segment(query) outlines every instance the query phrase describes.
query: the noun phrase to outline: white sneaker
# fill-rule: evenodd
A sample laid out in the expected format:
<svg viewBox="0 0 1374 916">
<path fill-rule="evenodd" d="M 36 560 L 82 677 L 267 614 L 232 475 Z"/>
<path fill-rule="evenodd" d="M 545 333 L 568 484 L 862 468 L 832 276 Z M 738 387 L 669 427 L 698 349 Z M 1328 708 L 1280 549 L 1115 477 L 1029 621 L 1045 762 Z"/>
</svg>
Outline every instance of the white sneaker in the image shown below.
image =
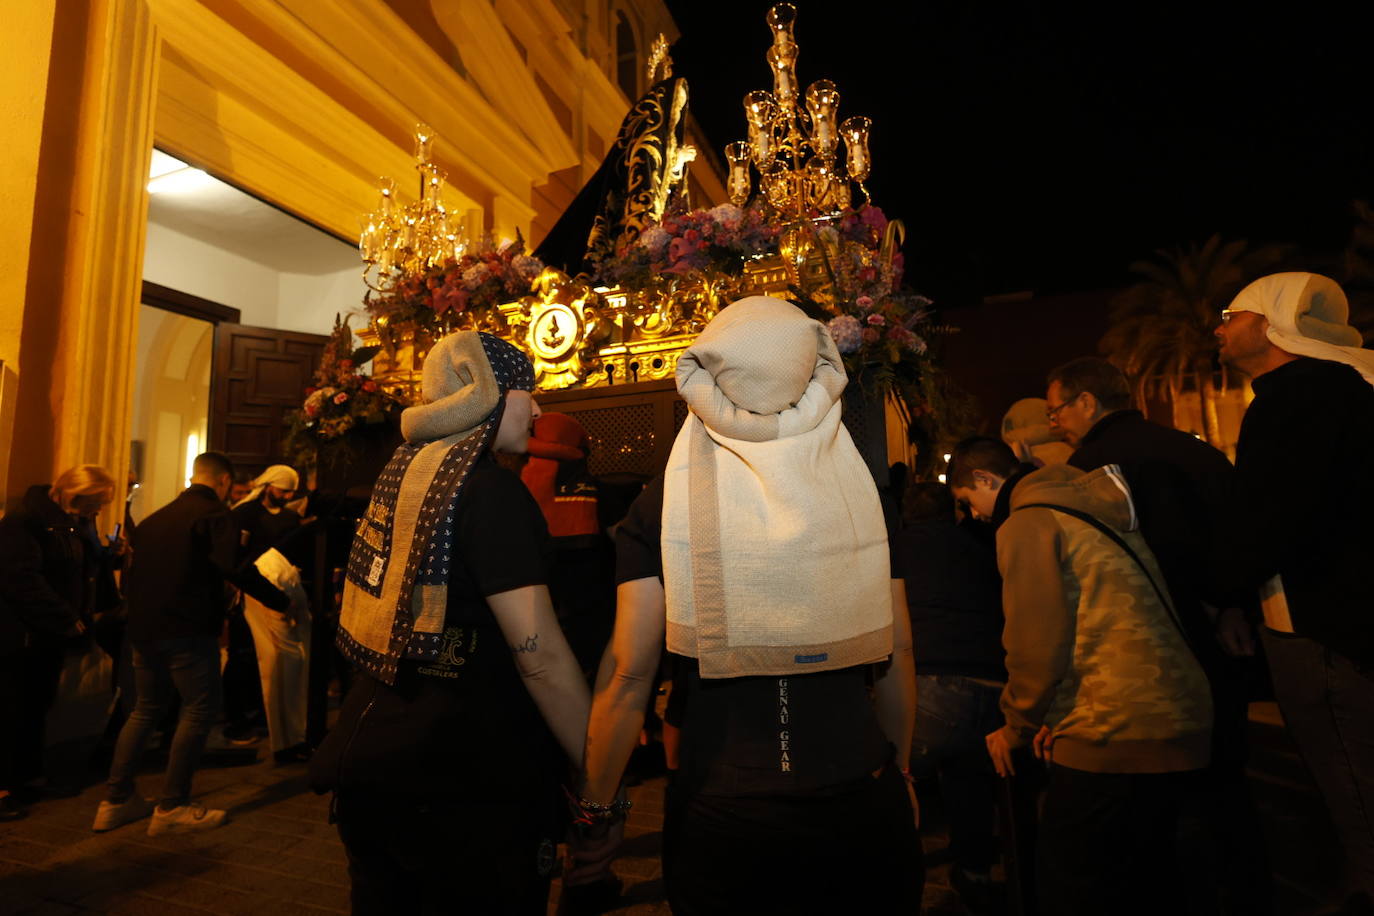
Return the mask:
<svg viewBox="0 0 1374 916">
<path fill-rule="evenodd" d="M 147 832 L 150 837 L 165 833 L 190 832 L 212 829 L 221 825 L 226 818 L 226 811 L 219 809 L 209 809 L 199 804 L 186 804 L 164 812 L 160 807 L 154 810 Z"/>
<path fill-rule="evenodd" d="M 123 802 L 117 804 L 106 801 L 101 801 L 92 825 L 93 832 L 104 832 L 146 817 L 153 812 L 155 805 L 153 800 L 134 795 Z"/>
</svg>

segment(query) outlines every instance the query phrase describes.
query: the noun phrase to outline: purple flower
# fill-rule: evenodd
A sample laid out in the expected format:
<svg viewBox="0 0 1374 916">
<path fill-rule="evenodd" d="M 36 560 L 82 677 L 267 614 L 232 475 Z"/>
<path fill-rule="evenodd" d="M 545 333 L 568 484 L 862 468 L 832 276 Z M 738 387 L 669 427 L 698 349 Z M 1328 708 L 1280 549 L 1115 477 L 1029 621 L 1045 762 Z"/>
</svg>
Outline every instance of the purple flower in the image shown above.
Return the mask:
<svg viewBox="0 0 1374 916">
<path fill-rule="evenodd" d="M 888 221 L 883 212 L 878 206 L 867 205 L 860 212 L 861 220 L 865 226 L 873 230 L 880 237 L 886 230 Z"/>
<path fill-rule="evenodd" d="M 830 320 L 827 324 L 827 328 L 841 355 L 856 352 L 861 346 L 863 341 L 861 324 L 855 317 L 848 315 L 842 315 Z"/>
<path fill-rule="evenodd" d="M 668 246 L 673 238 L 662 226 L 651 226 L 642 232 L 638 240 L 639 246 L 648 250 L 653 260 L 660 260 L 664 258 Z"/>
<path fill-rule="evenodd" d="M 540 260 L 534 257 L 522 254 L 514 257 L 511 262 L 512 269 L 521 280 L 528 282 L 533 281 L 545 267 Z"/>
</svg>

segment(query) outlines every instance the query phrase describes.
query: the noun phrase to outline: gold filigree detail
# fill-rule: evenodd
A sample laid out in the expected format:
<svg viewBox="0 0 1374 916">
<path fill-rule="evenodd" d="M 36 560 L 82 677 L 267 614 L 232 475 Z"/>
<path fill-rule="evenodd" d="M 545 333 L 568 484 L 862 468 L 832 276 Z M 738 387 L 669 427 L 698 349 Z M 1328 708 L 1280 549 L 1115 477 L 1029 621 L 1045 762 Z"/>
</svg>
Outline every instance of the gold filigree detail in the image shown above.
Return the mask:
<svg viewBox="0 0 1374 916">
<path fill-rule="evenodd" d="M 669 52 L 669 44 L 664 34 L 660 32 L 652 45 L 647 65 L 647 82 L 651 85 L 661 79 L 667 79 L 672 76 L 673 62 Z M 661 77 L 655 76 L 661 66 L 663 72 Z"/>
<path fill-rule="evenodd" d="M 588 238 L 587 259 L 593 263 L 613 255 L 617 249 L 633 243 L 648 226 L 660 220 L 675 190 L 683 184 L 686 165 L 695 158 L 696 149 L 683 143 L 688 92 L 686 80 L 673 77 L 655 85 L 637 101 L 624 121 L 614 149 L 623 152 L 624 188 L 611 193 L 606 207 L 596 215 Z"/>
<path fill-rule="evenodd" d="M 554 269 L 546 269 L 535 281 L 531 296 L 500 306 L 487 322 L 501 336 L 527 351 L 534 365 L 538 390 L 545 391 L 576 387 L 596 387 L 671 378 L 675 374 L 678 358 L 715 315 L 732 300 L 748 294 L 790 297 L 788 269 L 779 257 L 748 261 L 742 277 L 706 276 L 687 281 L 675 281 L 651 290 L 594 289 Z M 423 355 L 432 343 L 428 335 L 413 328 L 389 328 L 399 345 L 393 352 L 383 351 L 374 358 L 374 378 L 386 387 L 417 397 Z M 376 342 L 376 329 L 359 331 L 366 345 Z"/>
</svg>

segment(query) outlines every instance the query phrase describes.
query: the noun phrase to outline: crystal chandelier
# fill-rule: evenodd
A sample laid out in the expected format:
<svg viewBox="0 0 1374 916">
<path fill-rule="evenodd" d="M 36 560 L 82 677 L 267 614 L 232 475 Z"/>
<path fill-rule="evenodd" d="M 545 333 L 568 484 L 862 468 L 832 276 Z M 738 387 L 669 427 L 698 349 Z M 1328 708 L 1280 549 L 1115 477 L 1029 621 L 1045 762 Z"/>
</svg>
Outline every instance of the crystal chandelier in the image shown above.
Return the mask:
<svg viewBox="0 0 1374 916">
<path fill-rule="evenodd" d="M 417 202 L 401 206 L 395 199 L 395 180 L 383 177 L 379 182 L 380 198 L 378 208 L 366 217 L 366 223 L 360 234 L 359 249 L 365 263 L 363 278 L 369 289 L 379 293 L 389 293 L 406 278 L 419 275 L 449 260 L 461 258 L 466 248 L 461 227 L 453 222 L 440 200 L 447 173 L 430 161 L 430 150 L 435 132 L 425 124 L 416 126 L 414 156 L 420 177 L 420 192 Z"/>
<path fill-rule="evenodd" d="M 750 162 L 759 173 L 759 189 L 766 201 L 785 221 L 800 221 L 815 212 L 834 214 L 850 206 L 850 181 L 856 182 L 866 204 L 870 198 L 864 184 L 872 167 L 867 143 L 872 121 L 865 117 L 852 117 L 837 125 L 840 95 L 832 81 L 822 79 L 811 84 L 799 99 L 795 69 L 799 51 L 793 33 L 797 12 L 791 3 L 773 5 L 766 18 L 774 39 L 766 55 L 773 78 L 773 91 L 756 90 L 745 95 L 744 104 L 749 139 L 728 144 L 725 151 L 730 166 L 727 189 L 732 203 L 743 207 L 753 193 Z M 845 161 L 841 166 L 836 154 L 840 139 L 844 139 Z"/>
</svg>

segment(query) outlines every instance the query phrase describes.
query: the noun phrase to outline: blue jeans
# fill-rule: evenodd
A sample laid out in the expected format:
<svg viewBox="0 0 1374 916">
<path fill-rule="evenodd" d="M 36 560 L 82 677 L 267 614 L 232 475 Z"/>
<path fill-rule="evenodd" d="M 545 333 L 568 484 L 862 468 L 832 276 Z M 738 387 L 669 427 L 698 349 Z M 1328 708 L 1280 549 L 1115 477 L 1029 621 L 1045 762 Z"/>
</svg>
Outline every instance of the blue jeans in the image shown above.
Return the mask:
<svg viewBox="0 0 1374 916">
<path fill-rule="evenodd" d="M 998 847 L 994 835 L 994 803 L 996 780 L 985 745 L 985 736 L 1004 725 L 999 705 L 1002 688 L 961 676 L 925 675 L 917 676 L 917 712 L 910 764 L 915 777 L 927 777 L 938 773 L 950 829 L 950 854 L 955 864 L 969 871 L 987 871 L 998 858 Z"/>
<path fill-rule="evenodd" d="M 165 810 L 189 802 L 191 781 L 208 737 L 219 716 L 222 700 L 218 645 L 213 636 L 153 641 L 135 645 L 132 654 L 137 698 L 134 708 L 121 730 L 114 752 L 107 788 L 107 800 L 118 804 L 134 794 L 134 777 L 147 744 L 175 693 L 180 696 L 181 704 L 177 727 L 170 746 L 160 805 Z"/>
</svg>

